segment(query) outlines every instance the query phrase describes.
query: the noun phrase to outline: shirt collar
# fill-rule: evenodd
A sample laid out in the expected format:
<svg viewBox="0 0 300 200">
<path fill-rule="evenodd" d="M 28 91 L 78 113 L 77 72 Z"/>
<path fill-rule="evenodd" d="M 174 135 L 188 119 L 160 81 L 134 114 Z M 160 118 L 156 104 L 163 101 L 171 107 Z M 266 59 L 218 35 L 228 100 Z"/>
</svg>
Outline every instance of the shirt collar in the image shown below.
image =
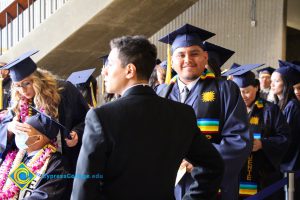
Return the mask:
<svg viewBox="0 0 300 200">
<path fill-rule="evenodd" d="M 142 83 L 138 83 L 140 84 L 135 84 L 131 86 L 130 86 L 124 90 L 123 91 L 121 95 L 122 97 L 125 93 L 125 92 L 131 88 L 132 88 L 136 86 L 142 85 L 143 86 L 150 86 L 148 84 Z"/>
<path fill-rule="evenodd" d="M 198 78 L 191 82 L 187 85 L 184 84 L 179 78 L 177 80 L 179 81 L 177 81 L 180 93 L 182 93 L 183 90 L 186 85 L 189 90 L 190 92 L 191 90 L 194 86 L 195 86 L 197 82 L 200 78 L 199 76 Z"/>
</svg>

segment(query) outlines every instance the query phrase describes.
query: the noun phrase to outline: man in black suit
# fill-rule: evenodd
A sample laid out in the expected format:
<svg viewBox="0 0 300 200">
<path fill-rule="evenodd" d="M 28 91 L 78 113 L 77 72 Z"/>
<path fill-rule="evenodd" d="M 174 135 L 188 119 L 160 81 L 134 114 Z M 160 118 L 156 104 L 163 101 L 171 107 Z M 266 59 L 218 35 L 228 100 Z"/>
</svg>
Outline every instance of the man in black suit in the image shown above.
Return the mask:
<svg viewBox="0 0 300 200">
<path fill-rule="evenodd" d="M 155 46 L 142 36 L 125 36 L 111 41 L 111 51 L 108 58 L 108 63 L 104 70 L 105 82 L 105 87 L 108 93 L 121 94 L 121 98 L 95 109 L 91 109 L 86 116 L 84 135 L 76 170 L 77 175 L 87 175 L 91 176 L 85 179 L 75 178 L 72 193 L 72 199 L 89 199 L 101 199 L 118 200 L 122 199 L 153 200 L 169 200 L 174 199 L 174 185 L 177 172 L 183 157 L 195 166 L 191 174 L 195 180 L 193 190 L 186 193 L 184 199 L 214 199 L 217 193 L 223 173 L 224 164 L 218 152 L 202 134 L 197 126 L 194 112 L 192 108 L 183 104 L 159 97 L 155 93 L 147 84 L 152 71 L 154 67 L 157 54 Z M 99 179 L 91 177 L 96 174 L 104 175 Z"/>
</svg>

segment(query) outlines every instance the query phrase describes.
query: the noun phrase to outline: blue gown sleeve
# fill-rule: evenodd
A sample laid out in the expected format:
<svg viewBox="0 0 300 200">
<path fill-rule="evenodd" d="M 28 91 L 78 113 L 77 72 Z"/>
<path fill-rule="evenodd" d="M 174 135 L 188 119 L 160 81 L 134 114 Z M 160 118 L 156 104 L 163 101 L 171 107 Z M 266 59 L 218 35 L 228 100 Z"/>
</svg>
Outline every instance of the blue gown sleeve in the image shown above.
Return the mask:
<svg viewBox="0 0 300 200">
<path fill-rule="evenodd" d="M 10 109 L 2 121 L 0 125 L 0 152 L 2 153 L 7 147 L 7 127 L 8 123 L 12 121 L 14 116 L 11 110 Z"/>
<path fill-rule="evenodd" d="M 221 130 L 222 139 L 219 144 L 214 144 L 218 151 L 222 156 L 225 163 L 225 171 L 222 185 L 227 185 L 226 181 L 237 179 L 240 171 L 250 153 L 252 149 L 253 135 L 249 132 L 248 117 L 245 104 L 241 96 L 240 91 L 236 84 L 233 82 L 224 80 L 219 82 L 219 86 L 221 102 L 221 115 L 220 119 L 221 123 Z"/>
</svg>

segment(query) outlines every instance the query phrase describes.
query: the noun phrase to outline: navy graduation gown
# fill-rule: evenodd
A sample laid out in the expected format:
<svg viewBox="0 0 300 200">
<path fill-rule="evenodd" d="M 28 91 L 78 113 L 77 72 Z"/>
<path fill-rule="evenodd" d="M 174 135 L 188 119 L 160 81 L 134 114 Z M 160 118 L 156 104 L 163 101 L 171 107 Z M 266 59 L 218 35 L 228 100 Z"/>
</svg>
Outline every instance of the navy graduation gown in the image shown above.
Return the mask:
<svg viewBox="0 0 300 200">
<path fill-rule="evenodd" d="M 262 149 L 251 153 L 241 172 L 240 196 L 243 197 L 252 195 L 273 183 L 277 181 L 281 178 L 279 167 L 283 157 L 289 145 L 289 137 L 290 131 L 285 119 L 278 106 L 263 99 L 259 99 L 253 106 L 253 110 L 249 113 L 250 127 L 254 134 L 254 137 L 258 136 L 261 138 L 255 138 L 261 140 L 262 144 Z M 276 193 L 269 199 L 277 199 L 281 197 Z M 252 188 L 256 185 L 256 189 Z"/>
<path fill-rule="evenodd" d="M 241 97 L 239 88 L 231 81 L 215 79 L 219 92 L 216 98 L 220 97 L 219 128 L 219 133 L 221 137 L 220 141 L 213 144 L 221 155 L 225 163 L 225 170 L 221 186 L 222 192 L 222 199 L 226 200 L 231 199 L 231 200 L 238 199 L 238 181 L 239 173 L 244 163 L 251 151 L 252 147 L 251 143 L 252 139 L 248 127 L 248 119 L 245 105 Z M 185 104 L 192 106 L 196 114 L 197 119 L 199 119 L 200 115 L 205 115 L 208 113 L 202 113 L 203 109 L 200 104 L 201 104 L 202 94 L 200 94 L 200 90 L 203 80 L 200 79 L 191 91 L 185 102 Z M 180 94 L 178 85 L 176 81 L 168 96 L 169 99 L 180 102 Z M 160 85 L 157 90 L 158 95 L 168 86 L 166 85 Z M 182 194 L 175 194 L 177 199 L 180 199 Z M 215 84 L 212 81 L 211 84 Z"/>
<path fill-rule="evenodd" d="M 299 170 L 300 168 L 300 136 L 299 132 L 300 128 L 300 102 L 295 99 L 291 99 L 288 103 L 285 108 L 284 107 L 283 113 L 286 118 L 288 124 L 290 128 L 291 134 L 291 142 L 287 152 L 286 153 L 284 157 L 282 168 L 283 171 L 292 170 Z"/>
</svg>

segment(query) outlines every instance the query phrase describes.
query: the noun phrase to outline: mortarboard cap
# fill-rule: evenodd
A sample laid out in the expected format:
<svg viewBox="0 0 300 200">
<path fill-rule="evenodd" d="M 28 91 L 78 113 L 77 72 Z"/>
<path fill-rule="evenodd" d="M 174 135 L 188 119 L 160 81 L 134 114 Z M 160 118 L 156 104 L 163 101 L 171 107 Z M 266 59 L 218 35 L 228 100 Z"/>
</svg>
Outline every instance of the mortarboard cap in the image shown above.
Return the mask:
<svg viewBox="0 0 300 200">
<path fill-rule="evenodd" d="M 233 81 L 241 88 L 247 87 L 247 86 L 256 84 L 255 74 L 252 72 L 250 71 L 261 66 L 265 64 L 248 64 L 246 65 L 242 65 L 236 68 L 230 70 L 225 73 L 224 76 L 234 75 L 233 76 Z"/>
<path fill-rule="evenodd" d="M 7 69 L 10 70 L 10 76 L 13 82 L 17 82 L 22 80 L 30 75 L 37 69 L 37 65 L 36 64 L 30 57 L 31 56 L 38 52 L 38 50 L 33 50 L 23 54 L 16 59 L 3 66 L 3 69 Z"/>
<path fill-rule="evenodd" d="M 29 124 L 51 139 L 55 138 L 58 133 L 58 130 L 61 130 L 63 132 L 64 136 L 70 139 L 71 139 L 70 132 L 66 127 L 50 116 L 42 112 L 36 108 L 32 106 L 29 106 L 37 113 L 34 118 L 32 118 L 33 116 L 27 119 L 25 122 Z M 57 129 L 57 133 L 56 131 Z"/>
<path fill-rule="evenodd" d="M 208 42 L 203 42 L 204 46 L 204 50 L 208 52 L 209 59 L 214 59 L 217 63 L 218 67 L 222 68 L 221 67 L 235 52 L 231 50 L 225 48 Z"/>
<path fill-rule="evenodd" d="M 232 75 L 236 76 L 237 75 L 241 75 L 247 72 L 248 71 L 250 71 L 263 65 L 265 64 L 247 64 L 245 65 L 240 65 L 239 67 L 228 70 L 227 72 L 222 75 L 223 76 L 227 76 Z"/>
<path fill-rule="evenodd" d="M 230 68 L 230 70 L 233 69 L 235 69 L 241 66 L 240 64 L 235 63 L 234 62 Z"/>
<path fill-rule="evenodd" d="M 283 76 L 285 77 L 285 79 L 293 85 L 300 83 L 300 66 L 289 62 L 279 60 L 279 69 L 278 67 L 275 71 L 279 73 Z"/>
<path fill-rule="evenodd" d="M 85 70 L 74 72 L 68 77 L 67 81 L 68 81 L 75 85 L 79 84 L 86 83 L 92 74 L 95 70 L 95 68 L 91 69 Z"/>
<path fill-rule="evenodd" d="M 163 69 L 167 70 L 167 63 L 168 65 L 167 60 L 165 60 L 163 61 L 159 64 Z M 173 77 L 177 74 L 175 70 L 172 69 L 171 72 L 171 77 Z"/>
<path fill-rule="evenodd" d="M 57 135 L 59 131 L 59 126 L 49 118 L 43 114 L 38 113 L 26 119 L 25 123 L 29 124 L 41 133 L 46 136 L 50 139 L 54 139 Z"/>
<path fill-rule="evenodd" d="M 263 73 L 267 73 L 271 75 L 275 70 L 275 69 L 269 66 L 270 67 L 266 67 L 258 70 L 257 71 L 258 74 Z"/>
<path fill-rule="evenodd" d="M 159 39 L 159 41 L 172 45 L 172 49 L 173 51 L 178 48 L 181 47 L 186 47 L 190 46 L 197 45 L 203 48 L 203 41 L 204 41 L 214 36 L 215 34 L 211 32 L 202 29 L 191 25 L 190 24 L 186 24 L 181 27 L 165 36 Z"/>
</svg>

